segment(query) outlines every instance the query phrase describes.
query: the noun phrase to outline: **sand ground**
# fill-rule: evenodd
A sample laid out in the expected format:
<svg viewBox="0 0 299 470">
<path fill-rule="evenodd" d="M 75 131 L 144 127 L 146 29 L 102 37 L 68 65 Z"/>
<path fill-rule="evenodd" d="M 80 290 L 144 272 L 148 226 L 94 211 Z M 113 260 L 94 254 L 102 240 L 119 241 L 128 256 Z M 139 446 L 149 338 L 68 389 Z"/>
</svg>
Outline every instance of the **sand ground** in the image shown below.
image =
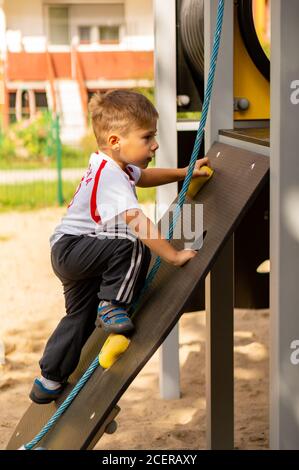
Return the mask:
<svg viewBox="0 0 299 470">
<path fill-rule="evenodd" d="M 0 291 L 1 305 L 0 339 L 5 343 L 5 364 L 0 366 L 0 449 L 4 449 L 14 429 L 30 402 L 28 395 L 34 377 L 39 375 L 38 361 L 41 356 L 46 341 L 64 313 L 64 303 L 61 284 L 52 271 L 50 263 L 48 239 L 54 227 L 59 221 L 64 209 L 56 208 L 32 212 L 0 214 Z M 95 449 L 204 449 L 206 445 L 205 434 L 205 312 L 185 313 L 180 322 L 181 400 L 160 400 L 159 389 L 159 358 L 157 353 L 145 367 L 119 402 L 121 411 L 118 417 L 118 431 L 112 435 L 105 435 L 97 445 Z M 268 334 L 269 310 L 254 311 L 235 310 L 235 447 L 241 449 L 268 449 Z"/>
</svg>

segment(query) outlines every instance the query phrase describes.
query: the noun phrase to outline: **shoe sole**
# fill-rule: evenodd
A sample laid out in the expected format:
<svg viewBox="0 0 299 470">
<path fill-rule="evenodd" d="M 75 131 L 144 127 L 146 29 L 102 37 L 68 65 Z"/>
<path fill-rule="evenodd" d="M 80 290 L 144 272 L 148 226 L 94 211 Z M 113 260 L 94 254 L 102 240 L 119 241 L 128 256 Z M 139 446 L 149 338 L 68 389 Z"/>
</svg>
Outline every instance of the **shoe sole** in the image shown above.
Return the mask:
<svg viewBox="0 0 299 470">
<path fill-rule="evenodd" d="M 49 398 L 40 398 L 38 397 L 31 391 L 29 395 L 30 398 L 34 403 L 39 404 L 47 404 L 52 402 L 53 401 L 57 400 L 59 398 L 60 394 L 55 397 Z"/>
</svg>

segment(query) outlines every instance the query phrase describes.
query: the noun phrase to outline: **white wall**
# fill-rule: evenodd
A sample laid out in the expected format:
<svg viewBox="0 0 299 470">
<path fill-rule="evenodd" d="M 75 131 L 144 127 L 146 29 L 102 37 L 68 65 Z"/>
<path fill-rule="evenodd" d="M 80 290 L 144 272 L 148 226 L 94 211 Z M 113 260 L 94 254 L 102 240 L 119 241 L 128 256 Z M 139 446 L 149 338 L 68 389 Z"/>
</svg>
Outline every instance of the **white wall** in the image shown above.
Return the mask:
<svg viewBox="0 0 299 470">
<path fill-rule="evenodd" d="M 125 15 L 125 27 L 123 28 L 121 37 L 122 41 L 119 46 L 110 46 L 111 49 L 146 50 L 153 50 L 154 46 L 153 7 L 153 0 L 89 0 L 85 2 L 82 0 L 4 0 L 4 10 L 6 15 L 7 29 L 7 41 L 9 50 L 18 51 L 22 49 L 22 43 L 26 51 L 41 51 L 45 49 L 46 41 L 47 21 L 46 19 L 47 5 L 52 4 L 64 4 L 75 5 L 70 10 L 70 27 L 72 38 L 76 33 L 76 25 L 78 25 L 80 13 L 77 6 L 82 5 L 82 16 L 80 22 L 82 24 L 90 19 L 90 24 L 95 23 L 96 11 L 96 5 L 103 4 L 123 3 Z M 109 49 L 108 45 L 100 46 L 99 44 L 98 49 Z"/>
<path fill-rule="evenodd" d="M 108 2 L 106 0 L 106 4 L 93 4 L 85 5 L 83 9 L 81 5 L 72 5 L 70 9 L 70 17 L 69 19 L 70 23 L 71 37 L 74 38 L 78 35 L 78 26 L 88 26 L 92 27 L 92 41 L 98 41 L 98 37 L 97 28 L 101 25 L 120 25 L 120 42 L 121 42 L 125 32 L 125 7 L 124 3 L 119 2 L 119 4 Z M 80 49 L 87 50 L 91 47 L 94 49 L 94 46 L 98 47 L 98 44 L 80 46 Z M 106 49 L 107 47 L 105 44 L 104 48 Z M 108 45 L 108 50 L 111 46 Z M 119 46 L 115 47 L 119 49 Z"/>
<path fill-rule="evenodd" d="M 150 50 L 154 50 L 154 32 L 153 9 L 153 0 L 126 0 L 125 5 L 126 18 L 127 30 L 127 44 L 129 49 L 131 45 L 138 44 L 138 40 L 142 37 L 142 47 Z"/>
<path fill-rule="evenodd" d="M 19 28 L 24 36 L 28 36 L 43 35 L 44 33 L 43 29 L 42 12 L 42 4 L 41 0 L 4 0 L 4 9 L 6 14 L 7 26 L 8 29 L 18 30 Z"/>
<path fill-rule="evenodd" d="M 34 50 L 40 50 L 44 49 L 45 41 L 42 8 L 42 4 L 41 0 L 28 0 L 24 1 L 20 0 L 4 0 L 4 10 L 6 15 L 7 41 L 9 50 L 16 51 L 20 51 L 22 47 L 22 36 L 25 48 L 27 48 Z"/>
</svg>

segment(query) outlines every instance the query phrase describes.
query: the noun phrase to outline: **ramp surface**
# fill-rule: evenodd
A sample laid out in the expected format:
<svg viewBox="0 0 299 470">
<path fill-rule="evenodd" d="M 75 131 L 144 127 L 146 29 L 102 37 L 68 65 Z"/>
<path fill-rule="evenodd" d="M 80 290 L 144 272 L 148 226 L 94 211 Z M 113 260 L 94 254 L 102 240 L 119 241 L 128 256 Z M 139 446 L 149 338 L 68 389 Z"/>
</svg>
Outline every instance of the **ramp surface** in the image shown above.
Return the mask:
<svg viewBox="0 0 299 470">
<path fill-rule="evenodd" d="M 211 269 L 221 249 L 232 234 L 268 177 L 269 167 L 268 157 L 216 142 L 208 153 L 214 171 L 214 176 L 193 200 L 187 200 L 193 206 L 199 203 L 203 204 L 203 214 L 204 220 L 203 229 L 207 231 L 203 245 L 196 256 L 183 267 L 175 267 L 163 262 L 153 282 L 143 298 L 135 317 L 136 332 L 127 351 L 109 370 L 104 371 L 99 367 L 64 414 L 37 446 L 51 450 L 68 449 L 92 449 L 103 432 L 103 428 L 115 413 L 115 406 L 132 381 L 168 335 L 184 311 L 184 307 L 199 280 L 203 279 Z M 97 328 L 90 337 L 82 350 L 80 363 L 76 371 L 70 378 L 70 385 L 63 396 L 58 402 L 47 405 L 32 404 L 24 415 L 13 434 L 9 443 L 7 449 L 16 449 L 28 442 L 37 434 L 67 396 L 71 389 L 97 355 L 107 337 Z M 185 214 L 183 219 L 184 225 L 195 221 L 193 210 Z M 171 241 L 176 248 L 184 248 L 184 239 Z M 169 216 L 165 213 L 162 222 Z M 153 255 L 152 265 L 156 259 Z"/>
</svg>

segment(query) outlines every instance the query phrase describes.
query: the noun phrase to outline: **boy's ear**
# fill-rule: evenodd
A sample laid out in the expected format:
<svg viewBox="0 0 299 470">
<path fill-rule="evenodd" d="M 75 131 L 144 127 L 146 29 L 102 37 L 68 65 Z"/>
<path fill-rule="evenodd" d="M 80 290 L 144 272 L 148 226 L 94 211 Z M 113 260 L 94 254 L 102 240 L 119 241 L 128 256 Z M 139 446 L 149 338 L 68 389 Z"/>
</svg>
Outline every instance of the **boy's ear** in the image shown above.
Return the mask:
<svg viewBox="0 0 299 470">
<path fill-rule="evenodd" d="M 111 134 L 110 136 L 109 134 L 108 141 L 109 145 L 115 150 L 118 150 L 119 148 L 119 137 L 117 135 Z"/>
</svg>

